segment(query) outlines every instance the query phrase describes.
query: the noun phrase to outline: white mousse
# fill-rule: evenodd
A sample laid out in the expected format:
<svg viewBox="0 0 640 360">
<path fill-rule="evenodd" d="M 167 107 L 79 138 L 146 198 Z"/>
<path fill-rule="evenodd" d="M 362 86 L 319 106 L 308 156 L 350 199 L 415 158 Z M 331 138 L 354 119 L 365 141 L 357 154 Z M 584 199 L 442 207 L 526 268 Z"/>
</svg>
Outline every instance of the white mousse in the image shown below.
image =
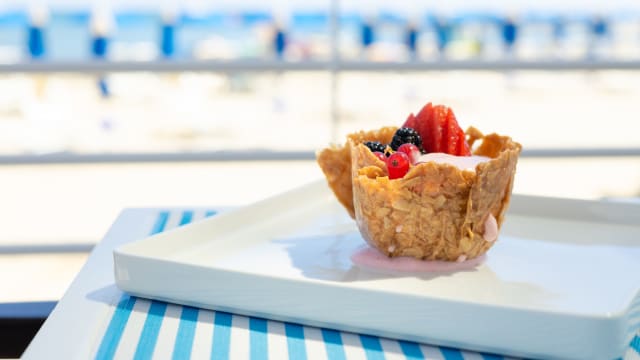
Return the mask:
<svg viewBox="0 0 640 360">
<path fill-rule="evenodd" d="M 429 153 L 420 156 L 416 163 L 432 162 L 439 163 L 445 163 L 450 164 L 456 166 L 462 170 L 475 170 L 475 167 L 479 164 L 490 160 L 489 157 L 475 155 L 471 156 L 457 156 L 451 155 L 444 153 Z"/>
</svg>

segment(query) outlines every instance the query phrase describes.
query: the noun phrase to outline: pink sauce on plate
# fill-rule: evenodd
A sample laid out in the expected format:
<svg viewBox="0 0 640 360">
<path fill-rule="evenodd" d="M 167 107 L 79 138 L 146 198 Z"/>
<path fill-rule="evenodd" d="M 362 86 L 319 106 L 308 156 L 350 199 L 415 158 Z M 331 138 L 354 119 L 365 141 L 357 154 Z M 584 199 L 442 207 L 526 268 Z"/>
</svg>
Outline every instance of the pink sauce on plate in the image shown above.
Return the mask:
<svg viewBox="0 0 640 360">
<path fill-rule="evenodd" d="M 356 266 L 370 270 L 381 272 L 394 273 L 422 273 L 445 272 L 451 272 L 471 269 L 479 265 L 485 260 L 486 256 L 484 255 L 468 260 L 463 255 L 456 262 L 420 260 L 409 257 L 397 257 L 391 258 L 370 247 L 362 247 L 352 254 L 351 260 Z"/>
</svg>

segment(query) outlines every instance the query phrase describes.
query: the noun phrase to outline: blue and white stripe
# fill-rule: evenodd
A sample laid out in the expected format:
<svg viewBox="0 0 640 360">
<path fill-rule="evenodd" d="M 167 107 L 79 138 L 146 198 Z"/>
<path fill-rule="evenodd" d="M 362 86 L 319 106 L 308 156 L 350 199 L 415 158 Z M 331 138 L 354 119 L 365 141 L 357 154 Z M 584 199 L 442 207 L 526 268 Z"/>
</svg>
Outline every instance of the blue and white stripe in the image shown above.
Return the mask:
<svg viewBox="0 0 640 360">
<path fill-rule="evenodd" d="M 393 359 L 492 360 L 505 359 L 501 355 L 484 354 L 451 348 L 434 346 L 314 327 L 237 315 L 224 312 L 207 310 L 133 297 L 125 294 L 114 306 L 114 310 L 95 351 L 95 359 L 244 359 L 259 360 L 288 358 L 293 359 L 364 359 L 368 360 Z M 215 215 L 214 211 L 199 212 L 189 211 L 178 212 L 160 211 L 152 228 L 151 235 L 176 226 L 180 226 L 202 217 Z M 640 332 L 632 338 L 624 360 L 640 360 Z"/>
</svg>

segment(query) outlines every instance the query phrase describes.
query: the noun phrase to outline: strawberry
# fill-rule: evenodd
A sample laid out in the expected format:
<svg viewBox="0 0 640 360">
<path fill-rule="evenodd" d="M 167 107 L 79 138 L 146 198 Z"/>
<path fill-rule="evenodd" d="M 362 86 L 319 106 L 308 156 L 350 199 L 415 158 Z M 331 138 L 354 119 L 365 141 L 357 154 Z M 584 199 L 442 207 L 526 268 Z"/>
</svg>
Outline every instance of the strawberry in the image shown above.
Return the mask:
<svg viewBox="0 0 640 360">
<path fill-rule="evenodd" d="M 421 121 L 420 121 L 418 125 L 416 125 L 420 128 L 419 130 L 418 128 L 419 134 L 421 130 L 425 135 L 429 135 L 429 129 L 432 123 L 432 119 L 434 116 L 434 109 L 431 103 L 428 103 L 421 111 L 422 116 L 418 115 L 418 118 L 419 116 Z"/>
<path fill-rule="evenodd" d="M 469 147 L 466 141 L 465 133 L 460 127 L 458 123 L 452 110 L 449 108 L 448 128 L 450 132 L 450 136 L 448 149 L 447 153 L 454 155 L 461 156 L 470 156 L 471 154 Z"/>
<path fill-rule="evenodd" d="M 466 140 L 466 136 L 462 129 L 459 129 L 459 137 L 460 139 L 459 144 L 456 155 L 461 156 L 472 156 L 471 151 L 469 146 Z"/>
<path fill-rule="evenodd" d="M 416 125 L 417 127 L 417 122 L 416 118 L 413 113 L 410 113 L 406 121 L 405 122 L 402 127 L 406 127 L 411 128 L 415 130 L 417 130 Z"/>
<path fill-rule="evenodd" d="M 450 154 L 454 154 L 457 152 L 458 140 L 458 136 L 456 124 L 455 117 L 450 109 L 447 109 L 446 119 L 444 123 L 445 125 L 444 130 L 443 147 L 443 152 Z"/>
<path fill-rule="evenodd" d="M 433 141 L 435 145 L 434 152 L 440 152 L 444 153 L 447 151 L 447 147 L 448 141 L 445 136 L 445 130 L 447 127 L 447 118 L 448 108 L 442 105 L 438 105 L 434 107 L 434 120 L 432 120 L 432 124 L 430 126 L 430 131 L 433 136 Z"/>
<path fill-rule="evenodd" d="M 414 129 L 416 130 L 421 137 L 423 142 L 423 150 L 427 152 L 432 152 L 433 144 L 433 140 L 429 130 L 432 122 L 433 114 L 433 107 L 431 103 L 427 103 L 418 113 L 415 117 L 416 121 Z"/>
<path fill-rule="evenodd" d="M 424 151 L 428 153 L 435 152 L 440 152 L 460 156 L 467 156 L 471 155 L 464 133 L 459 126 L 454 114 L 452 110 L 446 106 L 440 105 L 433 106 L 431 103 L 427 103 L 415 117 L 411 113 L 402 127 L 410 127 L 416 130 L 422 139 L 422 144 Z"/>
</svg>

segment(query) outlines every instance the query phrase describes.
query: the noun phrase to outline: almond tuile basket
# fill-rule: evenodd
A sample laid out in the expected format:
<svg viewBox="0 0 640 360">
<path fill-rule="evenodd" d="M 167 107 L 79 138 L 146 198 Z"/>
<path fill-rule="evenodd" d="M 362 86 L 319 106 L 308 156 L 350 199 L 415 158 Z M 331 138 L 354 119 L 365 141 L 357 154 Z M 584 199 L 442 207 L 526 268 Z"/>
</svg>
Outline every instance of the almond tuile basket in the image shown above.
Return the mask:
<svg viewBox="0 0 640 360">
<path fill-rule="evenodd" d="M 480 131 L 472 127 L 467 130 L 466 137 L 474 155 L 488 156 L 490 160 L 477 165 L 475 171 L 461 170 L 454 165 L 431 162 L 420 163 L 412 167 L 403 178 L 390 180 L 384 163 L 376 157 L 362 142 L 369 141 L 390 142 L 398 127 L 385 127 L 374 131 L 362 131 L 348 135 L 346 143 L 342 146 L 334 146 L 321 150 L 317 155 L 317 161 L 336 197 L 356 221 L 363 238 L 373 247 L 390 257 L 406 256 L 426 260 L 460 261 L 477 257 L 487 252 L 495 242 L 484 240 L 485 223 L 491 214 L 500 228 L 509 205 L 518 156 L 522 146 L 509 137 L 496 134 L 483 135 Z"/>
</svg>

